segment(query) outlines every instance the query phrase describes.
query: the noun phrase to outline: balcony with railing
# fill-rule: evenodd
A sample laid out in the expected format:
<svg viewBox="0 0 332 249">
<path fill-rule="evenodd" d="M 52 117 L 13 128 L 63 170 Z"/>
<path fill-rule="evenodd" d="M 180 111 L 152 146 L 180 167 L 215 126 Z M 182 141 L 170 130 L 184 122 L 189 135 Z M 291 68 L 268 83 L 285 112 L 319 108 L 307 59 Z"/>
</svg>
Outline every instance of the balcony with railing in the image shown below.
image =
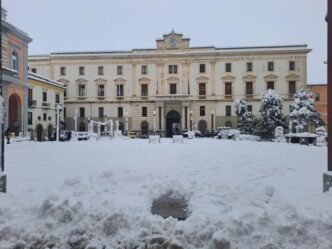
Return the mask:
<svg viewBox="0 0 332 249">
<path fill-rule="evenodd" d="M 46 102 L 42 102 L 42 108 L 49 109 L 50 107 L 50 103 Z"/>
<path fill-rule="evenodd" d="M 35 100 L 29 100 L 28 103 L 28 107 L 31 108 L 35 108 L 37 105 L 37 101 Z"/>
</svg>

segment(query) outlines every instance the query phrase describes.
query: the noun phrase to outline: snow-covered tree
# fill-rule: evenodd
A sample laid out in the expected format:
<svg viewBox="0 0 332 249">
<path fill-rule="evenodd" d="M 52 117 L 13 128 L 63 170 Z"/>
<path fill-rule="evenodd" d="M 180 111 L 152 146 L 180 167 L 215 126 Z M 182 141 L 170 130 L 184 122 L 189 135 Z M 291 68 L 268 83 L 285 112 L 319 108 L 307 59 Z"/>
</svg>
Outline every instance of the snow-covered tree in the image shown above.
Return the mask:
<svg viewBox="0 0 332 249">
<path fill-rule="evenodd" d="M 235 99 L 234 103 L 233 104 L 236 114 L 237 114 L 238 128 L 242 133 L 249 133 L 249 135 L 252 131 L 253 120 L 252 113 L 248 111 L 248 106 L 245 100 L 239 99 Z"/>
<path fill-rule="evenodd" d="M 290 108 L 291 114 L 290 112 L 290 117 L 293 122 L 299 129 L 300 130 L 307 130 L 308 126 L 311 125 L 318 127 L 324 125 L 324 121 L 322 120 L 321 116 L 314 107 L 313 95 L 311 91 L 308 89 L 304 90 L 301 90 L 297 92 L 294 96 L 294 100 L 291 104 Z"/>
<path fill-rule="evenodd" d="M 279 95 L 273 90 L 269 89 L 267 92 L 263 93 L 261 104 L 258 111 L 259 111 L 259 120 L 256 121 L 257 125 L 262 129 L 261 132 L 262 136 L 266 137 L 267 138 L 272 138 L 274 135 L 275 128 L 278 126 L 286 127 L 285 117 L 284 116 L 282 112 L 283 105 L 282 102 L 283 98 Z"/>
</svg>

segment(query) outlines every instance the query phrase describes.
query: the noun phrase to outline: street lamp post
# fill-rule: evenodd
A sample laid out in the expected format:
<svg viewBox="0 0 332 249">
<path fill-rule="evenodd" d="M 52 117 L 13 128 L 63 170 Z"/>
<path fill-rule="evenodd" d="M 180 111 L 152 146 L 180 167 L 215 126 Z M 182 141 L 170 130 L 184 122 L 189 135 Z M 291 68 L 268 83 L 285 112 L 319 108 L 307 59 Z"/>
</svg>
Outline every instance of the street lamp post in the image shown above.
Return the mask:
<svg viewBox="0 0 332 249">
<path fill-rule="evenodd" d="M 56 141 L 59 142 L 59 138 L 60 126 L 60 110 L 62 109 L 60 104 L 57 104 L 56 109 L 57 109 L 57 113 L 56 128 Z"/>
<path fill-rule="evenodd" d="M 156 133 L 156 111 L 153 111 L 153 135 L 157 134 Z"/>
<path fill-rule="evenodd" d="M 193 122 L 193 112 L 191 109 L 190 114 L 190 131 L 192 131 L 192 130 L 193 126 L 192 128 Z"/>
<path fill-rule="evenodd" d="M 211 111 L 211 124 L 212 138 L 214 137 L 214 113 L 215 115 L 214 111 Z"/>
<path fill-rule="evenodd" d="M 128 137 L 129 134 L 128 129 L 128 112 L 125 112 L 125 122 L 126 136 Z"/>
<path fill-rule="evenodd" d="M 78 115 L 78 111 L 76 108 L 74 116 L 75 126 L 75 131 L 77 131 L 77 121 Z"/>
</svg>

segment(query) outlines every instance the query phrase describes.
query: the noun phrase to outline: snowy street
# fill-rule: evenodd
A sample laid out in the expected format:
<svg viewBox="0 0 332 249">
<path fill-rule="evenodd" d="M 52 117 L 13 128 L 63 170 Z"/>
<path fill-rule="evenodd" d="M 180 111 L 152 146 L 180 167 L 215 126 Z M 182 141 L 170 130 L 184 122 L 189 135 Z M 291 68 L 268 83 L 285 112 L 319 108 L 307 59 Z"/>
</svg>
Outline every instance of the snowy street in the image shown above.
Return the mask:
<svg viewBox="0 0 332 249">
<path fill-rule="evenodd" d="M 0 249 L 25 248 L 81 249 L 124 248 L 196 248 L 293 249 L 328 249 L 332 248 L 332 192 L 322 193 L 322 175 L 327 167 L 327 147 L 321 147 L 269 142 L 254 142 L 208 139 L 184 140 L 184 144 L 172 144 L 172 139 L 162 139 L 161 144 L 149 144 L 148 140 L 140 139 L 125 140 L 115 139 L 111 140 L 72 142 L 17 142 L 5 146 L 5 168 L 8 179 L 8 194 L 0 193 Z M 152 215 L 150 211 L 152 201 L 159 196 L 172 190 L 184 196 L 188 201 L 191 215 L 184 221 Z M 165 247 L 156 247 L 157 243 Z"/>
</svg>

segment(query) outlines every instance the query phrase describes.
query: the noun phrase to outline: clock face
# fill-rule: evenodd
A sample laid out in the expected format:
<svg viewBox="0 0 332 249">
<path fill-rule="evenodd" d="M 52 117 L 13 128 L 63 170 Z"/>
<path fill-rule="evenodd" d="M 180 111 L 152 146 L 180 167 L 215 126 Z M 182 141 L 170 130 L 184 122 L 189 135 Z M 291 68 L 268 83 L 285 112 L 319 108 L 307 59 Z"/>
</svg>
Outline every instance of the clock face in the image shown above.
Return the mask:
<svg viewBox="0 0 332 249">
<path fill-rule="evenodd" d="M 178 41 L 174 38 L 171 38 L 169 42 L 170 46 L 176 46 L 177 42 Z"/>
</svg>

